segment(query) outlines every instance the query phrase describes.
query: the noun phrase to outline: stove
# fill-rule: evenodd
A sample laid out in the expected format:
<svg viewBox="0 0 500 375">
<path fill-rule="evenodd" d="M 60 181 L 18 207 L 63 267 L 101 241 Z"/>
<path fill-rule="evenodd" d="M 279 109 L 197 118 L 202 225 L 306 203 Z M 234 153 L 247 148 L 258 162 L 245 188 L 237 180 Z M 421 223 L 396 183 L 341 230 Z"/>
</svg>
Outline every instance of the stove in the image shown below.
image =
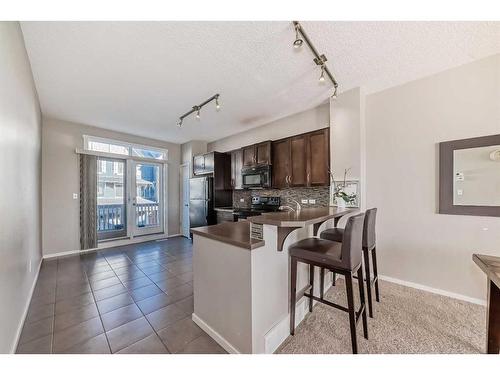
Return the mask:
<svg viewBox="0 0 500 375">
<path fill-rule="evenodd" d="M 234 209 L 234 214 L 238 220 L 242 219 L 246 219 L 247 217 L 260 215 L 266 212 L 274 212 L 278 211 L 281 203 L 279 196 L 268 196 L 264 197 L 256 196 L 252 196 L 252 202 L 250 208 L 244 208 Z"/>
</svg>

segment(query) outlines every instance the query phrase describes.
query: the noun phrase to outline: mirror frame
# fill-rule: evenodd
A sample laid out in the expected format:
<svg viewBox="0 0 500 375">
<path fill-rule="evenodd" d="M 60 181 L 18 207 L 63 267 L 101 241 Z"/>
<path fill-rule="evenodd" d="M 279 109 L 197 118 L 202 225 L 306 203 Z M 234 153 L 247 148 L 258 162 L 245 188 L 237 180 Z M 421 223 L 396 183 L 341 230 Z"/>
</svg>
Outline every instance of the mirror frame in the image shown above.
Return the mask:
<svg viewBox="0 0 500 375">
<path fill-rule="evenodd" d="M 500 206 L 485 206 L 463 205 L 454 205 L 453 202 L 454 175 L 453 174 L 454 150 L 492 146 L 496 145 L 500 145 L 500 134 L 459 140 L 443 142 L 439 143 L 439 213 L 443 214 L 464 215 L 500 217 Z"/>
</svg>

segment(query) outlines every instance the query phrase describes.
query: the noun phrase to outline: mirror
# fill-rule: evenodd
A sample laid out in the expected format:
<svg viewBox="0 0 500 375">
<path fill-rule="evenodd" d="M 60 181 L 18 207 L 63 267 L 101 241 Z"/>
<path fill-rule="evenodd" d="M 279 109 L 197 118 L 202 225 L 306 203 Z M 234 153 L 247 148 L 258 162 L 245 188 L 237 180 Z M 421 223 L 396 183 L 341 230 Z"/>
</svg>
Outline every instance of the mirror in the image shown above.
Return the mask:
<svg viewBox="0 0 500 375">
<path fill-rule="evenodd" d="M 500 145 L 454 150 L 453 153 L 453 162 L 454 190 L 453 205 L 471 206 L 500 206 Z"/>
<path fill-rule="evenodd" d="M 500 134 L 445 142 L 439 143 L 439 213 L 444 214 L 486 216 L 493 216 L 500 217 Z"/>
</svg>

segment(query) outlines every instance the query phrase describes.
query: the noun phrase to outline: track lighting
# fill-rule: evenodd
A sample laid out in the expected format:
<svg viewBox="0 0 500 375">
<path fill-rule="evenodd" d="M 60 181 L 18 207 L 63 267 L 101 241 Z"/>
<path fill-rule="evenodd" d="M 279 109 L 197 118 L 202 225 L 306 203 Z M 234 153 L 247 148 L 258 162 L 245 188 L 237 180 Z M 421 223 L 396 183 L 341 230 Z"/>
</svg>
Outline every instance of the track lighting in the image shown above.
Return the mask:
<svg viewBox="0 0 500 375">
<path fill-rule="evenodd" d="M 303 43 L 303 41 L 299 36 L 299 27 L 300 27 L 297 23 L 295 26 L 296 37 L 293 43 L 294 48 L 296 48 L 297 49 L 301 47 Z"/>
<path fill-rule="evenodd" d="M 308 37 L 305 31 L 298 21 L 292 21 L 294 26 L 296 35 L 293 45 L 295 48 L 299 48 L 305 40 L 305 42 L 313 54 L 315 58 L 313 60 L 317 65 L 321 67 L 321 74 L 319 78 L 319 82 L 322 83 L 326 80 L 326 77 L 328 77 L 332 83 L 334 87 L 334 93 L 331 97 L 336 97 L 338 84 L 326 64 L 327 59 L 325 55 L 323 54 L 320 55 L 311 41 Z"/>
<path fill-rule="evenodd" d="M 321 74 L 319 78 L 319 82 L 322 83 L 324 83 L 325 80 L 324 73 L 325 66 L 323 65 L 321 65 Z"/>
<path fill-rule="evenodd" d="M 214 100 L 215 100 L 216 104 L 216 110 L 219 111 L 221 107 L 219 102 L 219 98 L 220 94 L 216 94 L 206 100 L 202 103 L 198 105 L 193 106 L 191 110 L 180 116 L 178 121 L 177 124 L 178 127 L 181 127 L 183 123 L 183 119 L 193 113 L 196 112 L 195 118 L 199 121 L 201 117 L 200 114 L 201 108 L 210 102 Z"/>
<path fill-rule="evenodd" d="M 333 99 L 337 99 L 337 93 L 338 85 L 334 86 L 334 92 L 331 98 Z"/>
</svg>

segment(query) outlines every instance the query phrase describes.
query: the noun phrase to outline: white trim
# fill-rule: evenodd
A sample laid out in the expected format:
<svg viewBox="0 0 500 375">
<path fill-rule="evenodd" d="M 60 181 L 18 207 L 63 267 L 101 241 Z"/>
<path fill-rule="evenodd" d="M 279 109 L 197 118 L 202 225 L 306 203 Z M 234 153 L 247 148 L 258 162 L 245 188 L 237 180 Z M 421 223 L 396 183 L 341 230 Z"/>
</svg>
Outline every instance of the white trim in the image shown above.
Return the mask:
<svg viewBox="0 0 500 375">
<path fill-rule="evenodd" d="M 193 322 L 196 324 L 213 339 L 229 353 L 232 354 L 242 354 L 233 346 L 222 336 L 211 327 L 194 313 L 193 312 L 192 317 Z"/>
<path fill-rule="evenodd" d="M 134 156 L 118 154 L 109 153 L 89 150 L 84 150 L 79 148 L 75 148 L 75 153 L 79 154 L 83 154 L 92 155 L 100 157 L 112 159 L 133 160 L 141 162 L 150 162 L 152 161 L 156 163 L 167 164 L 169 163 L 168 160 L 162 160 L 149 158 L 145 158 Z"/>
<path fill-rule="evenodd" d="M 379 275 L 379 279 L 401 285 L 420 290 L 426 291 L 431 293 L 440 295 L 468 302 L 479 305 L 486 306 L 487 303 L 486 300 L 479 299 L 460 294 L 447 291 L 412 282 L 406 281 L 391 277 L 382 275 Z"/>
<path fill-rule="evenodd" d="M 114 241 L 109 241 L 102 243 L 100 247 L 82 250 L 73 250 L 69 251 L 43 255 L 43 259 L 48 259 L 66 256 L 78 254 L 82 254 L 101 250 L 105 250 L 121 246 L 138 243 L 153 241 L 164 241 L 169 239 L 169 238 L 181 236 L 178 232 L 177 234 L 169 235 L 159 234 L 161 235 L 151 235 L 135 237 L 132 239 L 126 239 Z"/>
<path fill-rule="evenodd" d="M 168 160 L 168 149 L 152 146 L 139 144 L 123 141 L 101 137 L 89 135 L 83 135 L 83 150 L 91 152 L 95 150 L 88 150 L 88 145 L 89 141 L 112 145 L 121 146 L 128 149 L 128 156 L 133 157 L 135 156 L 132 153 L 134 148 L 145 150 L 150 150 L 158 152 L 163 154 L 164 159 L 152 159 L 155 160 Z M 115 155 L 115 153 L 109 152 L 109 154 Z M 153 158 L 145 158 L 150 160 Z M 123 155 L 122 153 L 117 155 Z M 103 152 L 107 154 L 107 152 Z"/>
<path fill-rule="evenodd" d="M 29 309 L 29 308 L 33 295 L 38 279 L 41 266 L 43 260 L 43 256 L 39 262 L 35 276 L 31 287 L 21 320 L 20 320 L 19 324 L 13 344 L 10 351 L 11 354 L 14 354 L 16 351 L 24 325 Z"/>
</svg>

